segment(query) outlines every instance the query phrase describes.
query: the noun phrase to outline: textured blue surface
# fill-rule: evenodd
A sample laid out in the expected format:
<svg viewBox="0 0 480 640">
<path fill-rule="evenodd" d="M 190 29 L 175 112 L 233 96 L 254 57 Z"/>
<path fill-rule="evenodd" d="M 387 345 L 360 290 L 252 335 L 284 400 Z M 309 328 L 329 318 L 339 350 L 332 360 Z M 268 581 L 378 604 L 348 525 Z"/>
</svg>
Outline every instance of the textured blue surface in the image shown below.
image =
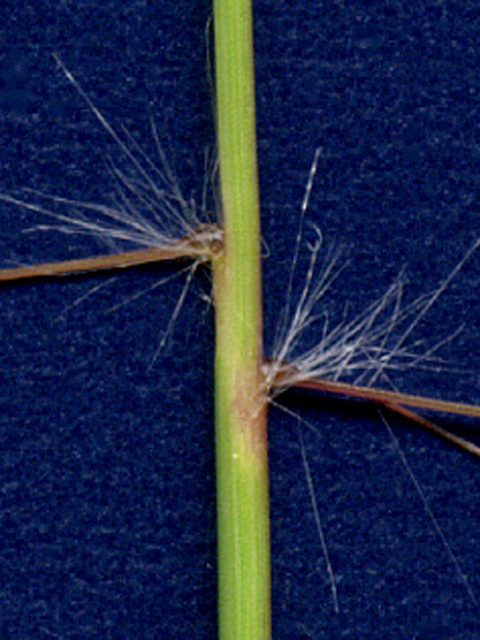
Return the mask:
<svg viewBox="0 0 480 640">
<path fill-rule="evenodd" d="M 166 347 L 151 367 L 155 351 L 184 285 L 184 275 L 153 291 L 157 281 L 177 272 L 175 268 L 148 267 L 111 276 L 95 275 L 1 287 L 0 320 L 2 391 L 0 425 L 0 638 L 14 640 L 215 637 L 215 553 L 212 403 L 212 309 L 203 298 L 210 293 L 208 276 L 199 274 Z M 268 351 L 285 298 L 302 198 L 315 148 L 323 147 L 307 218 L 322 229 L 326 247 L 342 245 L 347 265 L 320 311 L 332 324 L 377 299 L 404 266 L 408 275 L 407 302 L 439 285 L 479 235 L 479 11 L 477 2 L 298 2 L 255 2 L 260 162 L 265 260 L 265 331 Z M 298 422 L 274 407 L 270 419 L 275 638 L 480 639 L 479 607 L 472 603 L 375 408 L 291 392 L 281 400 L 317 430 L 301 427 L 338 587 L 340 614 L 335 614 L 300 453 Z M 123 163 L 118 150 L 56 65 L 51 54 L 58 54 L 113 126 L 126 128 L 151 157 L 156 153 L 149 119 L 155 118 L 161 142 L 186 197 L 202 200 L 205 148 L 213 146 L 212 99 L 206 68 L 208 2 L 14 2 L 0 31 L 0 192 L 18 194 L 23 187 L 86 201 L 109 201 L 115 190 L 104 158 Z M 390 423 L 473 593 L 480 599 L 479 462 L 393 417 Z M 424 351 L 463 326 L 462 334 L 441 349 L 442 370 L 396 372 L 391 382 L 401 390 L 480 404 L 480 324 L 478 319 L 480 255 L 471 259 L 412 337 Z M 40 215 L 0 203 L 0 253 L 3 265 L 93 255 L 105 249 L 91 238 L 22 232 L 45 222 Z M 294 282 L 294 299 L 304 286 L 301 269 Z M 307 263 L 308 228 L 299 267 Z M 108 285 L 83 300 L 92 289 L 109 281 Z"/>
</svg>

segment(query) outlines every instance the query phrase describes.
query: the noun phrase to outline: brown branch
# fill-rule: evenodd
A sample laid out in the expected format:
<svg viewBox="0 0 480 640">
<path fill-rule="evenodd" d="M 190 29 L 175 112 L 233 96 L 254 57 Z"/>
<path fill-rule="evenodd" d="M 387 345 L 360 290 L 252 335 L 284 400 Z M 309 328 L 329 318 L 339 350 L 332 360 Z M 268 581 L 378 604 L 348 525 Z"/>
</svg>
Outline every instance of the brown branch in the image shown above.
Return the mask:
<svg viewBox="0 0 480 640">
<path fill-rule="evenodd" d="M 184 251 L 169 249 L 145 249 L 134 251 L 83 259 L 77 259 L 60 262 L 47 263 L 0 270 L 0 282 L 9 282 L 18 280 L 58 276 L 76 275 L 91 271 L 125 268 L 145 264 L 178 259 L 187 257 Z"/>
<path fill-rule="evenodd" d="M 141 249 L 133 251 L 95 257 L 48 263 L 4 269 L 0 269 L 0 282 L 9 282 L 27 279 L 74 275 L 94 271 L 126 268 L 145 264 L 184 259 L 207 261 L 222 251 L 222 231 L 217 225 L 201 225 L 197 230 L 165 247 Z"/>
<path fill-rule="evenodd" d="M 387 403 L 382 403 L 384 407 L 418 424 L 422 427 L 432 432 L 436 435 L 480 458 L 480 447 L 469 441 L 454 434 L 406 408 L 399 405 Z"/>
<path fill-rule="evenodd" d="M 466 404 L 435 399 L 427 397 L 360 386 L 341 382 L 331 381 L 323 379 L 303 380 L 296 381 L 292 376 L 292 381 L 288 383 L 288 378 L 281 378 L 277 386 L 292 386 L 324 391 L 330 393 L 369 400 L 385 405 L 400 405 L 441 412 L 472 417 L 480 417 L 480 406 Z"/>
<path fill-rule="evenodd" d="M 289 376 L 288 367 L 282 367 L 275 383 L 280 388 L 296 387 L 312 389 L 333 394 L 363 399 L 374 402 L 392 411 L 432 432 L 439 437 L 459 447 L 480 458 L 480 447 L 469 441 L 446 430 L 407 408 L 411 407 L 472 417 L 480 417 L 480 406 L 451 402 L 425 397 L 389 391 L 322 379 L 302 380 L 295 380 L 295 373 Z"/>
</svg>

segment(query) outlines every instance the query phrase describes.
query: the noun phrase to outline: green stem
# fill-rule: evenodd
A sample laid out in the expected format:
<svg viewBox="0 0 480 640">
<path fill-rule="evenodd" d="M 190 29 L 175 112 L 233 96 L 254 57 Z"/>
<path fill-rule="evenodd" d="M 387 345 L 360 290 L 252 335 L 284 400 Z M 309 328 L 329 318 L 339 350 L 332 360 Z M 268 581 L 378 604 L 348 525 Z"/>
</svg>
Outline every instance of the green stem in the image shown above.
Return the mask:
<svg viewBox="0 0 480 640">
<path fill-rule="evenodd" d="M 270 636 L 270 571 L 266 401 L 261 372 L 262 350 L 261 284 L 258 186 L 256 155 L 254 81 L 251 12 L 250 0 L 214 0 L 217 128 L 224 237 L 224 253 L 213 259 L 213 270 L 216 316 L 215 392 L 219 610 L 219 637 L 223 640 L 267 640 Z"/>
</svg>

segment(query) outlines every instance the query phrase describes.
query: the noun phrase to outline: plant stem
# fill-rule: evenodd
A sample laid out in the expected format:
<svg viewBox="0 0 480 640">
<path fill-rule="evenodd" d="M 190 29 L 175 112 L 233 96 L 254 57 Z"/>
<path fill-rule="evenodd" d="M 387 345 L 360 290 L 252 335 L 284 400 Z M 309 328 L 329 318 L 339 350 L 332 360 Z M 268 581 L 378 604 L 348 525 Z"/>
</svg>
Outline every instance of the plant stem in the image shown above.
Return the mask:
<svg viewBox="0 0 480 640">
<path fill-rule="evenodd" d="M 249 0 L 214 0 L 217 129 L 224 238 L 224 253 L 212 260 L 216 315 L 215 386 L 219 618 L 219 637 L 223 640 L 261 640 L 270 638 L 270 569 L 266 399 L 261 372 L 262 341 L 260 246 L 258 189 L 256 155 L 255 114 L 251 5 Z"/>
</svg>

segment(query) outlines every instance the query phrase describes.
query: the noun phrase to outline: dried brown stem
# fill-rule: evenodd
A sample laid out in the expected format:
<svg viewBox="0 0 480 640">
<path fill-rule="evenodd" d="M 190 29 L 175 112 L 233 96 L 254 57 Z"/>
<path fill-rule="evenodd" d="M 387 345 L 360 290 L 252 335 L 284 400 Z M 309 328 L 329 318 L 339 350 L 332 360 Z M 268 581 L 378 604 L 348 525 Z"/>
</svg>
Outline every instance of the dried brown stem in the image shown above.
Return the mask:
<svg viewBox="0 0 480 640">
<path fill-rule="evenodd" d="M 432 432 L 438 436 L 480 458 L 480 447 L 469 441 L 448 431 L 407 408 L 412 407 L 457 415 L 462 415 L 470 417 L 480 417 L 480 406 L 434 399 L 432 398 L 360 386 L 341 382 L 318 379 L 307 380 L 295 379 L 295 374 L 289 376 L 288 367 L 284 366 L 273 383 L 280 388 L 297 387 L 311 389 L 333 394 L 363 399 L 374 402 L 392 411 Z"/>
<path fill-rule="evenodd" d="M 127 252 L 82 259 L 78 259 L 4 269 L 0 270 L 0 282 L 7 282 L 44 277 L 63 276 L 79 274 L 92 271 L 126 268 L 145 264 L 184 259 L 207 261 L 222 251 L 222 231 L 215 225 L 204 225 L 193 233 L 164 247 L 143 249 Z"/>
<path fill-rule="evenodd" d="M 292 380 L 289 384 L 285 379 L 280 379 L 277 386 L 292 386 L 313 389 L 330 393 L 369 400 L 385 405 L 401 405 L 440 412 L 473 417 L 480 417 L 480 406 L 441 400 L 420 396 L 366 387 L 340 382 L 322 379 L 314 380 Z"/>
</svg>

